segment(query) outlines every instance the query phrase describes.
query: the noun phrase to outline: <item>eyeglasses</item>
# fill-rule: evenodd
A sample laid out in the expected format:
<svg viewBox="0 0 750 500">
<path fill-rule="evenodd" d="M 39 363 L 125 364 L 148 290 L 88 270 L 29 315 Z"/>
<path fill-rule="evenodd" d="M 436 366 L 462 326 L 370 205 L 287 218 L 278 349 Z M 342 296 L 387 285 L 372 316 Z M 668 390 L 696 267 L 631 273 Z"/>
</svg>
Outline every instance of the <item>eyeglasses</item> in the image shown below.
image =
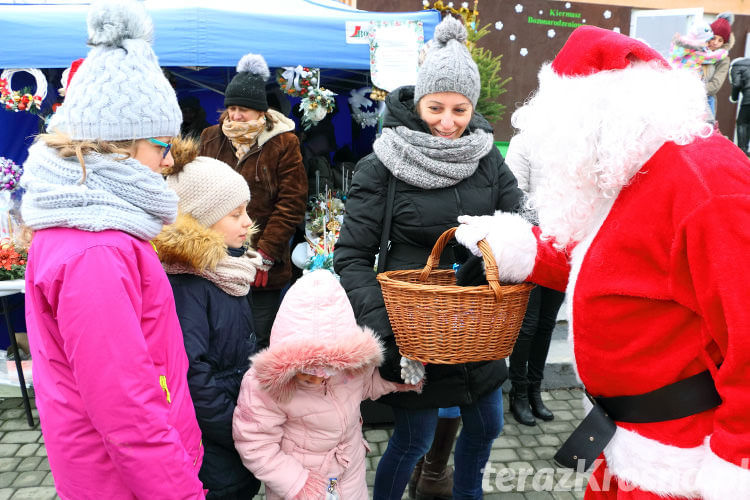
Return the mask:
<svg viewBox="0 0 750 500">
<path fill-rule="evenodd" d="M 163 148 L 164 148 L 163 154 L 162 158 L 164 159 L 169 153 L 171 149 L 172 145 L 171 143 L 166 143 L 162 141 L 158 140 L 154 138 L 149 138 L 148 141 Z"/>
</svg>

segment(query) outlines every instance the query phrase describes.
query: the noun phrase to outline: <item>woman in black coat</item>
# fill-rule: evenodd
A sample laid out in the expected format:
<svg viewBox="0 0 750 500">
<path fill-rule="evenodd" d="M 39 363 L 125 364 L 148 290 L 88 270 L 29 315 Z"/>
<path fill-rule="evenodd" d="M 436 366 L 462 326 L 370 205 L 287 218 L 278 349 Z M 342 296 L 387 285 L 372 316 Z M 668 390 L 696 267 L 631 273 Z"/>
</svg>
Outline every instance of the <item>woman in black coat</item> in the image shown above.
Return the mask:
<svg viewBox="0 0 750 500">
<path fill-rule="evenodd" d="M 479 93 L 479 74 L 461 39 L 466 29 L 457 21 L 447 18 L 436 29 L 437 48 L 430 51 L 419 73 L 417 85 L 399 88 L 387 96 L 383 135 L 374 144 L 374 153 L 359 161 L 347 196 L 346 213 L 334 254 L 334 266 L 350 299 L 359 323 L 373 329 L 386 344 L 386 359 L 380 370 L 383 378 L 401 382 L 401 361 L 373 266 L 382 236 L 389 181 L 395 181 L 389 249 L 384 270 L 422 268 L 437 238 L 456 223 L 458 215 L 490 215 L 497 210 L 518 211 L 523 195 L 493 142 L 491 125 L 473 110 Z M 502 401 L 499 387 L 508 375 L 504 360 L 451 365 L 427 365 L 423 393 L 404 393 L 389 395 L 380 400 L 394 407 L 395 430 L 376 473 L 374 499 L 400 499 L 415 463 L 434 445 L 425 458 L 416 492 L 422 498 L 450 496 L 450 472 L 445 469 L 458 425 L 458 419 L 438 419 L 438 408 L 460 406 L 464 429 L 456 444 L 453 493 L 454 498 L 481 498 L 481 470 L 487 459 L 492 442 L 502 429 Z M 441 268 L 465 260 L 458 244 L 447 247 L 442 256 Z"/>
</svg>

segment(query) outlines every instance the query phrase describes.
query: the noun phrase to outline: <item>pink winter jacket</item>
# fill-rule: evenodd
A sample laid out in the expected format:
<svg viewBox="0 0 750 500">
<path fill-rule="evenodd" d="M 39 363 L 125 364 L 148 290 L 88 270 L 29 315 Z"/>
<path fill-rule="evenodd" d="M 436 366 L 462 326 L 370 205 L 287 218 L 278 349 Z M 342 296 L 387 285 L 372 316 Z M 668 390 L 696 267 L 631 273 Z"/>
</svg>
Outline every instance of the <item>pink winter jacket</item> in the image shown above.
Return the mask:
<svg viewBox="0 0 750 500">
<path fill-rule="evenodd" d="M 199 499 L 205 496 L 197 475 L 202 459 L 201 438 L 186 380 L 188 364 L 169 282 L 150 243 L 116 230 L 90 232 L 67 228 L 52 228 L 37 231 L 30 249 L 26 278 L 26 316 L 31 350 L 34 361 L 33 380 L 45 444 L 58 495 L 64 500 Z"/>
<path fill-rule="evenodd" d="M 308 487 L 303 491 L 311 471 L 319 474 L 326 480 L 336 478 L 339 497 L 343 500 L 365 500 L 368 496 L 365 475 L 367 444 L 362 435 L 359 406 L 362 400 L 398 390 L 415 390 L 414 386 L 401 385 L 382 380 L 376 368 L 382 361 L 382 348 L 371 330 L 357 326 L 347 295 L 329 271 L 317 271 L 301 277 L 287 293 L 279 310 L 271 332 L 270 347 L 254 356 L 252 367 L 244 377 L 233 423 L 235 445 L 247 467 L 266 485 L 266 499 L 325 498 L 325 486 L 310 492 Z M 322 369 L 335 370 L 335 374 L 320 386 L 296 382 L 295 375 L 301 371 L 314 371 Z"/>
</svg>

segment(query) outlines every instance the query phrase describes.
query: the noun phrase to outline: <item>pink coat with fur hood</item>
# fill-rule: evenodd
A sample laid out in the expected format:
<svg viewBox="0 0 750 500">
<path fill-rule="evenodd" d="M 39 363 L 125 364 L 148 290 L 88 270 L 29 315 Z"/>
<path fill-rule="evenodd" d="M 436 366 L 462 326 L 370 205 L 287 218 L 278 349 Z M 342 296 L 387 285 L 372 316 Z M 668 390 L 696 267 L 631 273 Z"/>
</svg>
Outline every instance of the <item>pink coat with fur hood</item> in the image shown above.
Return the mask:
<svg viewBox="0 0 750 500">
<path fill-rule="evenodd" d="M 244 377 L 233 421 L 233 434 L 236 446 L 246 467 L 266 485 L 266 499 L 323 499 L 330 478 L 336 478 L 339 497 L 343 500 L 359 500 L 368 498 L 365 476 L 365 457 L 368 447 L 361 430 L 360 402 L 365 399 L 375 399 L 386 393 L 416 388 L 386 381 L 379 377 L 377 368 L 383 359 L 382 348 L 372 331 L 358 326 L 346 293 L 330 272 L 321 270 L 304 276 L 288 291 L 279 310 L 271 332 L 270 347 L 254 356 L 251 368 Z M 322 371 L 335 372 L 321 385 L 308 385 L 295 379 L 296 373 Z"/>
</svg>

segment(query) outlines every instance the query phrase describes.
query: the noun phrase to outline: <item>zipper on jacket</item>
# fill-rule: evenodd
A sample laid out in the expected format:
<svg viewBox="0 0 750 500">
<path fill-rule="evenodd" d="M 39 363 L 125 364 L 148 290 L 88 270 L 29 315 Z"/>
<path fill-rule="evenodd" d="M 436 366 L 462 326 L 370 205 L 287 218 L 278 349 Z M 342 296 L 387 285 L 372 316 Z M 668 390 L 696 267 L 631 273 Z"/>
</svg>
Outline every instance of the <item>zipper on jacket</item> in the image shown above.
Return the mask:
<svg viewBox="0 0 750 500">
<path fill-rule="evenodd" d="M 202 441 L 202 437 L 201 440 L 199 442 L 199 446 L 198 451 L 194 460 L 193 466 L 196 466 L 199 458 L 200 456 L 200 450 L 201 450 L 203 446 Z"/>
<path fill-rule="evenodd" d="M 456 201 L 458 215 L 465 215 L 463 210 L 462 203 L 459 192 L 458 192 L 457 188 L 454 187 L 453 189 Z"/>
<path fill-rule="evenodd" d="M 166 395 L 167 402 L 171 404 L 171 397 L 170 392 L 167 385 L 167 380 L 165 375 L 160 375 L 159 378 L 159 382 L 161 387 L 164 391 Z"/>
</svg>

